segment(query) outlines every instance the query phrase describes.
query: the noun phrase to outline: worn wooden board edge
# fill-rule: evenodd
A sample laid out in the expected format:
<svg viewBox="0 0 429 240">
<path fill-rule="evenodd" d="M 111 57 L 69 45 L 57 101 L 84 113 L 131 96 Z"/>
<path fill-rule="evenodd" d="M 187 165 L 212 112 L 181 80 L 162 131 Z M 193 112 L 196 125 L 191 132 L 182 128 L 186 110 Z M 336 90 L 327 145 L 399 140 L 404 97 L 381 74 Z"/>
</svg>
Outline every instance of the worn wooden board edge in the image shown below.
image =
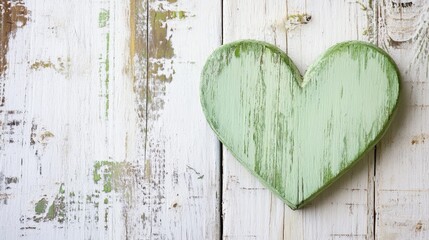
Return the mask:
<svg viewBox="0 0 429 240">
<path fill-rule="evenodd" d="M 300 87 L 305 87 L 306 84 L 313 71 L 326 62 L 328 57 L 335 52 L 345 47 L 353 45 L 364 46 L 372 49 L 386 57 L 386 59 L 393 67 L 396 73 L 398 81 L 398 92 L 393 109 L 390 114 L 382 129 L 378 134 L 357 157 L 350 162 L 345 168 L 341 169 L 339 173 L 321 186 L 318 190 L 298 204 L 293 204 L 285 198 L 252 169 L 245 165 L 243 161 L 237 157 L 235 153 L 226 145 L 224 140 L 211 121 L 207 121 L 209 125 L 225 148 L 231 153 L 233 157 L 266 187 L 288 205 L 292 210 L 296 210 L 305 207 L 305 205 L 317 198 L 321 193 L 344 175 L 351 169 L 367 154 L 372 151 L 375 146 L 382 138 L 387 131 L 391 123 L 395 116 L 397 111 L 402 88 L 400 71 L 394 60 L 381 48 L 373 44 L 356 40 L 341 42 L 334 45 L 329 48 L 317 58 L 313 62 L 308 68 L 303 77 L 296 66 L 286 53 L 276 46 L 266 42 L 256 40 L 246 39 L 225 44 L 215 50 L 208 58 L 201 72 L 200 91 L 200 102 L 203 112 L 207 119 L 208 114 L 203 96 L 204 96 L 204 86 L 203 75 L 209 67 L 210 60 L 220 52 L 224 51 L 229 48 L 235 47 L 246 44 L 258 44 L 280 55 L 284 62 L 291 70 L 295 76 L 295 79 Z"/>
</svg>

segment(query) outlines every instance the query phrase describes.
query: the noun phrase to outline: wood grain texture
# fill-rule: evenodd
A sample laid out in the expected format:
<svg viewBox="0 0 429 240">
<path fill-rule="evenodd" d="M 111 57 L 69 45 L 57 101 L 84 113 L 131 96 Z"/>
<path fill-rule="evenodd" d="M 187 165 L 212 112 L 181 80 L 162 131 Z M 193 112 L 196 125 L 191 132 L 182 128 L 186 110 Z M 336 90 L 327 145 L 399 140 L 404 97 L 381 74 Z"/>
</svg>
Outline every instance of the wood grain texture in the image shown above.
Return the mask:
<svg viewBox="0 0 429 240">
<path fill-rule="evenodd" d="M 375 187 L 376 193 L 375 205 L 376 219 L 376 239 L 429 239 L 429 213 L 428 204 L 429 198 L 428 153 L 429 149 L 427 140 L 429 131 L 428 118 L 428 93 L 429 67 L 428 63 L 429 49 L 428 33 L 429 29 L 429 1 L 424 1 L 377 1 L 377 8 L 380 13 L 378 21 L 380 26 L 377 28 L 378 44 L 384 48 L 398 61 L 398 66 L 402 74 L 403 82 L 403 89 L 401 103 L 398 110 L 398 117 L 392 124 L 392 128 L 383 139 L 377 148 L 376 175 L 376 183 Z"/>
<path fill-rule="evenodd" d="M 265 0 L 255 1 L 223 0 L 223 9 L 220 0 L 175 0 L 153 1 L 141 0 L 120 1 L 108 0 L 94 1 L 0 0 L 0 239 L 218 239 L 222 233 L 225 239 L 428 239 L 427 121 L 428 41 L 428 3 L 424 0 L 394 1 L 376 0 L 353 1 Z M 318 55 L 337 42 L 349 40 L 366 40 L 376 43 L 390 54 L 398 64 L 403 78 L 402 104 L 391 129 L 377 148 L 376 168 L 374 170 L 374 153 L 369 154 L 347 174 L 302 210 L 293 211 L 263 186 L 225 150 L 223 156 L 222 192 L 220 191 L 218 142 L 206 122 L 199 106 L 198 89 L 201 68 L 208 55 L 221 44 L 223 30 L 224 43 L 249 38 L 270 42 L 287 52 L 302 74 Z M 221 197 L 223 218 L 221 222 L 218 209 Z"/>
<path fill-rule="evenodd" d="M 219 144 L 205 122 L 199 103 L 199 75 L 205 59 L 210 52 L 220 44 L 221 22 L 221 5 L 219 1 L 211 1 L 205 4 L 195 4 L 199 1 L 149 1 L 148 22 L 148 77 L 146 125 L 146 144 L 144 169 L 147 178 L 143 185 L 144 192 L 142 214 L 148 214 L 143 221 L 143 238 L 150 236 L 156 239 L 218 239 L 220 215 L 219 206 L 220 194 L 219 189 L 220 177 Z M 194 46 L 191 52 L 186 46 Z M 208 41 L 205 36 L 213 36 Z M 212 27 L 206 29 L 205 24 Z"/>
<path fill-rule="evenodd" d="M 387 54 L 375 46 L 362 42 L 350 41 L 337 44 L 330 48 L 311 65 L 302 77 L 290 58 L 277 47 L 263 42 L 244 40 L 224 45 L 218 49 L 209 57 L 203 70 L 201 84 L 201 103 L 208 121 L 222 142 L 238 160 L 293 209 L 302 207 L 322 191 L 360 159 L 383 135 L 393 116 L 399 95 L 399 76 L 396 65 Z"/>
<path fill-rule="evenodd" d="M 199 105 L 199 70 L 210 52 L 220 44 L 221 6 L 219 0 L 200 5 L 195 1 L 150 1 L 142 0 L 120 1 L 1 1 L 2 45 L 1 51 L 0 98 L 0 165 L 0 239 L 218 239 L 220 225 L 219 196 L 219 143 L 207 125 Z M 196 46 L 193 51 L 186 50 L 182 45 L 185 41 Z M 207 29 L 202 22 L 213 27 Z M 207 35 L 214 37 L 206 41 Z"/>
</svg>

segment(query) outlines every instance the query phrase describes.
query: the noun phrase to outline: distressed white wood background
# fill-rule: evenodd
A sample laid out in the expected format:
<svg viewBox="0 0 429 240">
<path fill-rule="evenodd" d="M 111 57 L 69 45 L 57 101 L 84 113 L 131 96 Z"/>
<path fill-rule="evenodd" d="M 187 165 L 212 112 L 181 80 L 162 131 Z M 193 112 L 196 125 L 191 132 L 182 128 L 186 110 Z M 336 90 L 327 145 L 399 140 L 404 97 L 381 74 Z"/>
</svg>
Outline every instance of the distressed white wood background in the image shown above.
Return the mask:
<svg viewBox="0 0 429 240">
<path fill-rule="evenodd" d="M 357 0 L 333 0 L 327 1 L 305 0 L 96 0 L 0 0 L 0 239 L 296 239 L 429 239 L 429 59 L 429 2 L 425 0 Z M 402 75 L 402 96 L 398 113 L 388 133 L 374 151 L 305 209 L 292 211 L 253 177 L 222 148 L 205 121 L 199 103 L 199 74 L 207 56 L 220 44 L 246 38 L 258 39 L 273 43 L 288 53 L 302 72 L 324 50 L 337 42 L 351 39 L 368 41 L 378 45 L 390 53 L 398 65 Z"/>
</svg>

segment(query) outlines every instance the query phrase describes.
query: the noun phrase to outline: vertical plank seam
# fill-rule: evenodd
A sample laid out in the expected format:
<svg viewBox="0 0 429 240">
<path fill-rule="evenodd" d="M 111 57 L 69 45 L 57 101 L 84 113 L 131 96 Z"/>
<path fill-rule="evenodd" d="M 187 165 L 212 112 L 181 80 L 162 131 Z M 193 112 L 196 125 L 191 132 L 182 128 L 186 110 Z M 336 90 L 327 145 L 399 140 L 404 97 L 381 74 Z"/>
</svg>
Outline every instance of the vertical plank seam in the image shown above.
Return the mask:
<svg viewBox="0 0 429 240">
<path fill-rule="evenodd" d="M 372 238 L 375 240 L 377 235 L 376 231 L 377 229 L 377 218 L 376 201 L 376 197 L 377 193 L 376 188 L 377 186 L 376 181 L 377 151 L 377 145 L 375 145 L 374 150 L 373 172 L 373 182 L 372 180 L 373 188 L 373 201 L 372 205 L 373 209 L 373 219 L 372 223 L 373 223 L 373 234 Z M 380 1 L 376 0 L 373 3 L 372 0 L 369 0 L 369 4 L 373 7 L 374 14 L 373 21 L 375 22 L 370 24 L 375 24 L 375 26 L 373 26 L 374 30 L 374 42 L 377 46 L 381 45 L 379 43 L 379 14 L 378 10 L 379 2 Z"/>
<path fill-rule="evenodd" d="M 223 161 L 223 145 L 219 140 L 219 159 L 220 163 L 219 168 L 219 172 L 220 176 L 219 177 L 220 181 L 219 186 L 220 191 L 219 198 L 219 222 L 220 220 L 219 229 L 219 236 L 221 240 L 223 239 L 223 226 L 224 222 L 223 211 L 223 189 L 224 191 L 223 184 L 223 177 L 224 173 L 223 168 L 224 168 Z M 225 44 L 224 43 L 224 0 L 220 0 L 221 8 L 221 45 Z"/>
<path fill-rule="evenodd" d="M 376 186 L 375 182 L 376 178 L 376 167 L 377 149 L 377 144 L 374 148 L 374 152 L 373 171 L 373 205 L 372 203 L 373 211 L 373 239 L 375 240 L 376 238 L 376 224 L 377 216 L 375 204 L 376 202 L 376 189 L 375 191 Z"/>
<path fill-rule="evenodd" d="M 219 142 L 220 165 L 220 170 L 219 168 L 220 176 L 220 182 L 219 187 L 220 191 L 219 198 L 219 222 L 220 220 L 219 229 L 219 233 L 220 239 L 223 239 L 223 226 L 224 222 L 223 213 L 223 144 Z"/>
</svg>

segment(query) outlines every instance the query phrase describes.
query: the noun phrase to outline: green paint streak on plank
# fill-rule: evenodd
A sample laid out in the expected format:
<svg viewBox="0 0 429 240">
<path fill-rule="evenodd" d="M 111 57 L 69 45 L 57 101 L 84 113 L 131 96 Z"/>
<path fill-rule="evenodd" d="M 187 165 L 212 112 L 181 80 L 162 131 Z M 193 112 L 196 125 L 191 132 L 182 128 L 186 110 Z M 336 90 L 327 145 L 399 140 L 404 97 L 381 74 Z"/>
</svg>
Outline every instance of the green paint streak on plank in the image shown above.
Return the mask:
<svg viewBox="0 0 429 240">
<path fill-rule="evenodd" d="M 104 69 L 100 69 L 100 76 L 102 71 L 104 74 L 104 79 L 100 81 L 103 82 L 103 80 L 104 80 L 104 93 L 102 93 L 105 99 L 105 107 L 104 114 L 106 119 L 108 119 L 109 111 L 110 100 L 109 99 L 109 92 L 110 72 L 109 74 L 110 66 L 109 54 L 110 50 L 110 29 L 108 29 L 106 34 L 105 32 L 106 45 L 105 52 L 105 60 L 100 63 L 104 65 Z M 101 9 L 101 10 L 99 14 L 99 28 L 109 28 L 110 15 L 110 11 L 106 9 Z"/>
<path fill-rule="evenodd" d="M 33 221 L 37 222 L 44 221 L 51 221 L 55 220 L 59 223 L 63 223 L 66 219 L 66 212 L 65 195 L 64 197 L 65 190 L 64 185 L 62 182 L 59 189 L 59 193 L 57 194 L 49 207 L 47 212 L 45 216 L 37 216 L 46 212 L 46 211 L 48 204 L 48 200 L 45 198 L 40 199 L 36 204 L 35 206 L 35 210 L 36 216 L 33 217 Z M 70 192 L 70 196 L 74 196 L 74 192 Z"/>
<path fill-rule="evenodd" d="M 44 219 L 46 221 L 50 221 L 55 220 L 59 222 L 59 223 L 63 223 L 66 219 L 66 210 L 65 197 L 62 195 L 57 195 L 54 200 L 50 206 L 46 215 Z"/>
<path fill-rule="evenodd" d="M 130 193 L 130 185 L 133 179 L 128 179 L 133 172 L 133 168 L 131 164 L 127 162 L 100 161 L 98 161 L 94 164 L 93 173 L 93 177 L 94 183 L 98 184 L 101 181 L 103 185 L 102 191 L 106 193 L 112 192 L 112 190 L 123 193 L 128 197 Z"/>
<path fill-rule="evenodd" d="M 48 220 L 53 220 L 56 216 L 57 215 L 55 203 L 54 201 L 49 208 L 48 211 L 48 212 L 45 218 Z"/>
<path fill-rule="evenodd" d="M 242 41 L 225 45 L 214 52 L 209 58 L 203 70 L 201 88 L 201 101 L 206 118 L 218 137 L 237 159 L 292 208 L 302 207 L 351 167 L 380 139 L 393 117 L 399 97 L 399 73 L 395 64 L 389 56 L 376 46 L 361 42 L 352 41 L 339 44 L 327 50 L 307 71 L 303 78 L 286 54 L 271 44 L 254 41 Z"/>
<path fill-rule="evenodd" d="M 103 9 L 102 9 L 99 14 L 99 28 L 103 28 L 107 26 L 108 25 L 109 17 L 110 19 L 110 14 L 109 10 Z"/>
<path fill-rule="evenodd" d="M 45 213 L 47 207 L 48 201 L 44 198 L 41 199 L 36 203 L 35 208 L 35 213 L 38 215 Z"/>
<path fill-rule="evenodd" d="M 101 162 L 96 162 L 94 166 L 93 175 L 93 179 L 95 184 L 96 183 L 97 185 L 98 181 L 102 180 L 101 179 L 101 174 L 100 176 L 99 171 L 101 167 Z"/>
<path fill-rule="evenodd" d="M 112 191 L 112 186 L 111 179 L 107 179 L 107 180 L 104 185 L 103 187 L 103 191 L 106 193 L 108 193 Z"/>
<path fill-rule="evenodd" d="M 105 75 L 106 73 L 105 82 L 105 99 L 106 97 L 105 114 L 106 118 L 108 118 L 109 108 L 109 76 L 110 64 L 109 60 L 110 42 L 110 33 L 107 33 L 106 36 L 106 51 L 105 70 Z"/>
<path fill-rule="evenodd" d="M 59 193 L 62 194 L 66 193 L 65 192 L 64 182 L 63 184 L 62 182 L 59 189 Z"/>
</svg>

